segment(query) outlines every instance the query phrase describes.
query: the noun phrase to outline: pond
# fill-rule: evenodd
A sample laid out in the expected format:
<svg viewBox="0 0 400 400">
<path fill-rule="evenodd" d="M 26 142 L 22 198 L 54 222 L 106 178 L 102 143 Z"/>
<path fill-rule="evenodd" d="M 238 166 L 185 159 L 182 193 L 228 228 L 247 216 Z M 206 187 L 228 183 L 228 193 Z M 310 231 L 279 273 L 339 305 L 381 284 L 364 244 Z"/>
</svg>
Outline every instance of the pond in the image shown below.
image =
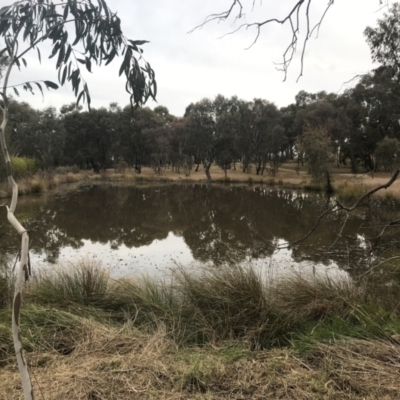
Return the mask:
<svg viewBox="0 0 400 400">
<path fill-rule="evenodd" d="M 318 217 L 334 200 L 323 194 L 318 194 L 251 186 L 165 185 L 138 187 L 111 185 L 85 185 L 75 190 L 67 190 L 43 196 L 21 198 L 17 212 L 20 219 L 31 234 L 31 259 L 34 266 L 54 268 L 53 264 L 77 261 L 84 257 L 98 260 L 116 276 L 145 273 L 162 276 L 178 266 L 186 268 L 195 268 L 198 264 L 217 265 L 224 263 L 245 263 L 266 269 L 282 271 L 295 269 L 300 270 L 316 267 L 320 270 L 345 271 L 352 273 L 363 271 L 370 260 L 369 244 L 374 236 L 378 235 L 384 223 L 394 217 L 400 210 L 400 204 L 393 202 L 383 204 L 379 200 L 372 201 L 349 218 L 344 226 L 345 214 L 337 213 L 325 218 L 315 232 L 296 251 L 280 248 L 299 239 L 312 229 Z M 18 253 L 19 242 L 17 236 L 7 223 L 4 211 L 0 218 L 0 257 L 14 256 Z M 392 248 L 397 238 L 397 232 L 391 232 L 388 242 Z"/>
</svg>

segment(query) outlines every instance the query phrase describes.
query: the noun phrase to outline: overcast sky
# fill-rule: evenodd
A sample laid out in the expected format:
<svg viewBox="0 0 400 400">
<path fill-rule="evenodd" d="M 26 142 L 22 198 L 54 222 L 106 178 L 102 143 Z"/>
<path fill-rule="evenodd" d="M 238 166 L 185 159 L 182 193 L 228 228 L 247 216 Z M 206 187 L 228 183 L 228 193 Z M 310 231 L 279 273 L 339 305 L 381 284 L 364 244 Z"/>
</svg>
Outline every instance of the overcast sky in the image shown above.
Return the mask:
<svg viewBox="0 0 400 400">
<path fill-rule="evenodd" d="M 191 29 L 202 22 L 207 15 L 224 10 L 231 4 L 231 0 L 108 0 L 108 6 L 120 16 L 124 33 L 129 38 L 150 40 L 144 47 L 144 55 L 155 71 L 158 85 L 158 104 L 164 105 L 176 116 L 183 116 L 186 106 L 207 97 L 212 98 L 219 94 L 229 97 L 235 95 L 246 100 L 263 98 L 275 103 L 280 107 L 292 103 L 296 94 L 301 90 L 311 92 L 324 91 L 337 93 L 346 81 L 373 68 L 368 47 L 363 36 L 364 29 L 368 26 L 375 26 L 377 19 L 384 14 L 379 9 L 379 0 L 336 0 L 326 16 L 318 39 L 310 39 L 305 57 L 304 76 L 296 83 L 300 68 L 299 60 L 295 60 L 290 68 L 287 80 L 283 83 L 283 73 L 276 70 L 274 63 L 280 62 L 284 51 L 290 40 L 290 32 L 287 27 L 271 25 L 264 28 L 257 43 L 249 49 L 245 50 L 252 42 L 256 33 L 253 29 L 243 30 L 220 39 L 222 35 L 230 32 L 239 26 L 239 22 L 210 23 L 200 30 L 187 34 Z M 128 104 L 129 98 L 125 91 L 123 78 L 118 78 L 119 60 L 114 60 L 112 64 L 85 75 L 91 94 L 93 107 L 107 107 L 110 102 L 118 102 L 121 106 Z M 42 56 L 42 65 L 33 55 L 27 59 L 30 68 L 22 72 L 14 71 L 11 83 L 17 83 L 29 79 L 57 81 L 54 59 L 49 60 Z M 258 21 L 265 17 L 283 17 L 294 4 L 296 0 L 257 0 L 253 13 L 250 8 L 246 16 L 246 22 Z M 23 92 L 20 98 L 38 108 L 53 106 L 58 108 L 75 100 L 71 90 L 68 86 L 57 91 L 45 92 L 44 102 L 39 94 L 32 96 Z M 311 13 L 314 23 L 321 14 L 329 0 L 313 0 Z M 0 5 L 10 3 L 6 0 L 0 0 Z M 149 102 L 149 106 L 153 108 L 157 103 Z M 252 5 L 252 0 L 243 0 L 248 4 Z"/>
</svg>

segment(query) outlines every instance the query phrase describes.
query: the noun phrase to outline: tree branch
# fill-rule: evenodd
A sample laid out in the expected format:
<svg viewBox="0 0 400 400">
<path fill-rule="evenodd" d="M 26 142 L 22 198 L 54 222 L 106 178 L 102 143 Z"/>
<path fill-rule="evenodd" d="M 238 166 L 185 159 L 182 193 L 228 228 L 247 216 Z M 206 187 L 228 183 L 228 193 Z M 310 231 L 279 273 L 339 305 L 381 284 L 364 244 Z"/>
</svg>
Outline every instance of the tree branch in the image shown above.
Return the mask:
<svg viewBox="0 0 400 400">
<path fill-rule="evenodd" d="M 251 45 L 246 48 L 246 50 L 252 47 L 258 40 L 260 36 L 262 27 L 269 24 L 276 23 L 282 25 L 289 25 L 292 33 L 291 41 L 283 54 L 283 62 L 275 64 L 281 66 L 280 70 L 284 72 L 284 81 L 286 80 L 289 67 L 293 59 L 297 49 L 297 45 L 301 26 L 302 25 L 301 12 L 303 5 L 306 4 L 304 15 L 307 29 L 305 37 L 303 42 L 300 59 L 300 71 L 297 82 L 303 74 L 304 68 L 304 59 L 305 53 L 309 39 L 315 30 L 317 31 L 317 37 L 318 37 L 321 26 L 330 8 L 334 4 L 334 0 L 329 0 L 318 22 L 311 28 L 310 12 L 312 0 L 296 0 L 294 5 L 284 18 L 270 18 L 263 21 L 245 23 L 226 35 L 235 33 L 244 28 L 256 28 L 256 32 L 255 37 Z M 203 22 L 188 32 L 191 33 L 202 28 L 207 24 L 214 21 L 221 22 L 225 21 L 233 16 L 235 8 L 238 11 L 235 17 L 235 21 L 241 19 L 246 15 L 242 2 L 238 0 L 231 0 L 231 4 L 227 10 L 223 12 L 214 14 L 207 16 Z M 254 0 L 251 8 L 254 9 Z"/>
<path fill-rule="evenodd" d="M 392 175 L 389 181 L 386 183 L 376 187 L 370 190 L 364 194 L 350 207 L 345 207 L 342 205 L 337 201 L 336 202 L 337 206 L 341 209 L 350 212 L 354 210 L 364 199 L 370 196 L 378 191 L 383 189 L 387 189 L 389 187 L 394 183 L 398 176 L 400 172 L 400 169 L 396 169 Z"/>
</svg>

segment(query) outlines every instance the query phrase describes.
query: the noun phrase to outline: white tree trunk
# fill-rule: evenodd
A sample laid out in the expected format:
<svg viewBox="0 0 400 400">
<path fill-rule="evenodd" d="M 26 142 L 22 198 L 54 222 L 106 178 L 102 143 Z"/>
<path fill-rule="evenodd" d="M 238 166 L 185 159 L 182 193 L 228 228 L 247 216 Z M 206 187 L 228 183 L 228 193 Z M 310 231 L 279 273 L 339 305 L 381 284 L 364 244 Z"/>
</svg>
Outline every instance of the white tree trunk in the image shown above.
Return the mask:
<svg viewBox="0 0 400 400">
<path fill-rule="evenodd" d="M 30 272 L 30 268 L 28 256 L 29 246 L 29 235 L 25 228 L 20 223 L 14 215 L 16 209 L 18 197 L 18 186 L 13 178 L 11 160 L 6 143 L 5 136 L 5 132 L 8 120 L 8 112 L 9 106 L 6 94 L 8 80 L 13 64 L 11 59 L 5 76 L 2 95 L 3 99 L 3 103 L 0 107 L 2 114 L 2 122 L 0 126 L 0 143 L 6 166 L 7 180 L 12 189 L 12 197 L 10 207 L 6 207 L 8 220 L 21 237 L 21 247 L 19 261 L 17 264 L 15 289 L 12 310 L 12 330 L 14 346 L 25 400 L 33 400 L 34 398 L 32 386 L 26 361 L 23 354 L 23 348 L 19 322 L 20 320 L 20 311 L 22 304 L 22 292 L 24 284 L 29 278 Z"/>
</svg>

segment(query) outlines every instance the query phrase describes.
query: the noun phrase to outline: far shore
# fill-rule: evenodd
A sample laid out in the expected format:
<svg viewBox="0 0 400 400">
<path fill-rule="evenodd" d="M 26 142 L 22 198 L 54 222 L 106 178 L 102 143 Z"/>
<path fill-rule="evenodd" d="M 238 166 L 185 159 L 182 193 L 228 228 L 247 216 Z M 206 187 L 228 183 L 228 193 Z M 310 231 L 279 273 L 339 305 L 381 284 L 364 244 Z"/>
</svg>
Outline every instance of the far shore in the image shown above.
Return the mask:
<svg viewBox="0 0 400 400">
<path fill-rule="evenodd" d="M 182 170 L 178 172 L 168 167 L 159 174 L 149 167 L 143 167 L 140 175 L 131 167 L 122 172 L 116 172 L 113 168 L 96 174 L 90 170 L 81 170 L 77 173 L 67 172 L 62 174 L 56 173 L 39 173 L 31 177 L 17 179 L 20 195 L 36 193 L 42 193 L 62 185 L 84 182 L 119 182 L 129 184 L 174 183 L 208 183 L 203 167 L 201 165 L 197 173 L 193 168 L 188 176 Z M 250 173 L 243 173 L 240 164 L 236 164 L 236 169 L 232 168 L 228 170 L 226 177 L 223 170 L 214 164 L 210 169 L 213 184 L 235 184 L 262 185 L 296 190 L 315 191 L 325 192 L 325 182 L 315 182 L 307 172 L 305 167 L 297 168 L 297 162 L 290 162 L 282 165 L 275 176 L 269 174 L 266 170 L 263 175 L 256 175 L 254 166 Z M 348 167 L 335 167 L 332 172 L 332 186 L 335 192 L 345 200 L 351 200 L 355 199 L 368 190 L 388 182 L 391 176 L 389 172 L 365 173 L 353 174 Z M 388 189 L 379 191 L 376 195 L 389 199 L 400 199 L 400 183 L 398 179 Z M 0 198 L 10 197 L 11 192 L 4 181 L 0 187 Z"/>
</svg>

